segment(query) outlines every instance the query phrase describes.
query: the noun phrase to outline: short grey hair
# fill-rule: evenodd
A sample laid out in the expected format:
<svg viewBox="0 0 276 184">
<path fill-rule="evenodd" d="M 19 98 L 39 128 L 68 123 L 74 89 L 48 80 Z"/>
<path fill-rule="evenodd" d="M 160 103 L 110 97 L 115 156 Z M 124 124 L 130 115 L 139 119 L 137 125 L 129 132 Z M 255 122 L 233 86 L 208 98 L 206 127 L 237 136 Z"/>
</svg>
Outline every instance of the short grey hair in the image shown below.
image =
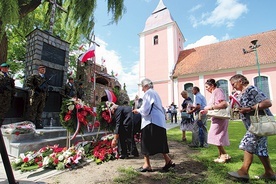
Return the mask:
<svg viewBox="0 0 276 184">
<path fill-rule="evenodd" d="M 141 83 L 142 87 L 147 86 L 150 88 L 153 88 L 153 84 L 151 80 L 146 78 L 142 80 Z"/>
</svg>

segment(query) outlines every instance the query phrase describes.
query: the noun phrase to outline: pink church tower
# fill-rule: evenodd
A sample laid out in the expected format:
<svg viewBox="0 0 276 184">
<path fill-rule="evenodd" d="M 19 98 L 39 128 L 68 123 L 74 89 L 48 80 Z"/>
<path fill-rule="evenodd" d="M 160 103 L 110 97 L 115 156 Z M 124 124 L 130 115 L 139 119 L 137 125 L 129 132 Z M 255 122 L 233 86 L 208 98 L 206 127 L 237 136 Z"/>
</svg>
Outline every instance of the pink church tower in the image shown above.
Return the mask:
<svg viewBox="0 0 276 184">
<path fill-rule="evenodd" d="M 172 103 L 170 102 L 175 102 L 175 104 L 180 104 L 176 101 L 178 101 L 178 96 L 180 95 L 178 91 L 178 85 L 177 81 L 174 81 L 171 76 L 176 63 L 178 58 L 179 53 L 183 50 L 183 46 L 185 39 L 177 24 L 173 19 L 168 9 L 164 4 L 162 0 L 160 0 L 156 8 L 148 18 L 145 24 L 144 30 L 139 34 L 140 40 L 140 50 L 139 81 L 143 80 L 144 78 L 148 78 L 153 81 L 154 85 L 154 89 L 158 92 L 162 100 L 164 107 Z M 139 96 L 142 96 L 141 86 L 139 86 Z"/>
</svg>

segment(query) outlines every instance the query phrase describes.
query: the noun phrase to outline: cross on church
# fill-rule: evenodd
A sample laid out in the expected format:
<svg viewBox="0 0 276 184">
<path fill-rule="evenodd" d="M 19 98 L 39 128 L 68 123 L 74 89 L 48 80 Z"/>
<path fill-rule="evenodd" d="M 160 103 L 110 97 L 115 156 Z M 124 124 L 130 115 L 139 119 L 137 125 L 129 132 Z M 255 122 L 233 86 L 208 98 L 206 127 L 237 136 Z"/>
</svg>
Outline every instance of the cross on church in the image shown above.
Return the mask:
<svg viewBox="0 0 276 184">
<path fill-rule="evenodd" d="M 49 0 L 49 4 L 50 3 L 52 4 L 52 8 L 50 16 L 50 26 L 49 31 L 52 35 L 53 31 L 53 28 L 55 20 L 55 16 L 56 8 L 58 8 L 62 10 L 63 12 L 67 13 L 67 12 L 63 7 L 56 3 L 56 0 Z"/>
</svg>

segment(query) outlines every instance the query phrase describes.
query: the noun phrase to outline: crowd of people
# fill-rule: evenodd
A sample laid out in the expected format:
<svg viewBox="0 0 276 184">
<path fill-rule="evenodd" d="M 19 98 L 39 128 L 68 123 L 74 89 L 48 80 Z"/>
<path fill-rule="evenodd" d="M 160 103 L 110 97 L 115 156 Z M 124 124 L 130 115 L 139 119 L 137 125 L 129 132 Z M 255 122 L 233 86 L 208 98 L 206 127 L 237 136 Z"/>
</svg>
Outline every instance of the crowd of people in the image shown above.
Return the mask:
<svg viewBox="0 0 276 184">
<path fill-rule="evenodd" d="M 176 165 L 169 156 L 169 147 L 167 139 L 166 126 L 166 113 L 170 113 L 170 123 L 177 123 L 177 106 L 172 102 L 167 111 L 164 110 L 160 96 L 153 88 L 153 82 L 149 79 L 145 79 L 140 82 L 144 93 L 143 98 L 136 97 L 132 105 L 127 104 L 120 106 L 113 103 L 109 106 L 113 121 L 115 125 L 114 138 L 112 142 L 112 147 L 119 146 L 120 159 L 128 158 L 131 155 L 138 158 L 139 154 L 134 137 L 135 134 L 141 134 L 141 153 L 144 158 L 144 162 L 142 166 L 136 170 L 140 172 L 153 172 L 150 160 L 150 156 L 161 153 L 164 159 L 164 164 L 163 171 L 167 171 Z M 211 117 L 209 132 L 207 129 L 207 117 L 208 111 L 222 109 L 226 109 L 229 105 L 222 89 L 218 87 L 215 79 L 208 79 L 205 83 L 205 88 L 211 95 L 207 103 L 205 98 L 200 92 L 199 87 L 195 86 L 192 88 L 193 98 L 189 97 L 188 92 L 184 90 L 180 94 L 183 99 L 180 110 L 181 118 L 180 129 L 182 132 L 182 141 L 187 141 L 186 131 L 192 131 L 191 143 L 187 145 L 192 148 L 197 147 L 207 148 L 210 144 L 216 146 L 218 150 L 218 157 L 213 160 L 216 163 L 225 163 L 230 161 L 231 157 L 227 152 L 225 147 L 230 145 L 228 130 L 229 119 L 216 117 Z M 249 170 L 253 160 L 253 156 L 257 155 L 264 167 L 264 173 L 258 178 L 276 180 L 276 175 L 271 166 L 268 151 L 267 136 L 258 136 L 248 131 L 251 123 L 250 116 L 254 115 L 254 112 L 258 105 L 260 111 L 265 111 L 267 115 L 273 115 L 269 109 L 272 105 L 271 101 L 256 87 L 250 84 L 246 77 L 240 74 L 236 74 L 230 78 L 230 82 L 234 90 L 239 92 L 236 98 L 239 104 L 238 111 L 247 131 L 241 141 L 239 147 L 244 153 L 243 163 L 241 167 L 238 171 L 228 173 L 231 177 L 248 180 L 249 178 Z M 34 123 L 37 129 L 43 128 L 41 116 L 43 111 L 48 94 L 48 89 L 47 80 L 45 77 L 46 67 L 41 64 L 38 68 L 38 73 L 27 78 L 26 85 L 30 90 L 28 119 Z M 2 63 L 0 74 L 0 100 L 2 105 L 0 109 L 0 125 L 2 125 L 5 115 L 11 104 L 15 89 L 14 80 L 10 77 L 8 71 L 10 66 L 6 63 Z M 82 84 L 75 88 L 74 78 L 69 78 L 61 93 L 64 98 L 68 98 L 77 97 L 82 99 L 84 95 Z"/>
</svg>

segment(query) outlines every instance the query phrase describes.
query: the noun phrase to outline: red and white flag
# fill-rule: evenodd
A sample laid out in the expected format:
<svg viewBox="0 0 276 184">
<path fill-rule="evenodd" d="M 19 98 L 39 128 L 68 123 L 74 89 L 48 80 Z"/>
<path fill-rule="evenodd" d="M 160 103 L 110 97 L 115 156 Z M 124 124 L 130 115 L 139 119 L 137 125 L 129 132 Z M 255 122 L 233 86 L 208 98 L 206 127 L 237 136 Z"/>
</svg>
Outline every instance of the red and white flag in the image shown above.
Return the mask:
<svg viewBox="0 0 276 184">
<path fill-rule="evenodd" d="M 93 44 L 86 52 L 79 57 L 79 59 L 81 62 L 85 62 L 89 59 L 95 57 L 95 45 Z"/>
</svg>

